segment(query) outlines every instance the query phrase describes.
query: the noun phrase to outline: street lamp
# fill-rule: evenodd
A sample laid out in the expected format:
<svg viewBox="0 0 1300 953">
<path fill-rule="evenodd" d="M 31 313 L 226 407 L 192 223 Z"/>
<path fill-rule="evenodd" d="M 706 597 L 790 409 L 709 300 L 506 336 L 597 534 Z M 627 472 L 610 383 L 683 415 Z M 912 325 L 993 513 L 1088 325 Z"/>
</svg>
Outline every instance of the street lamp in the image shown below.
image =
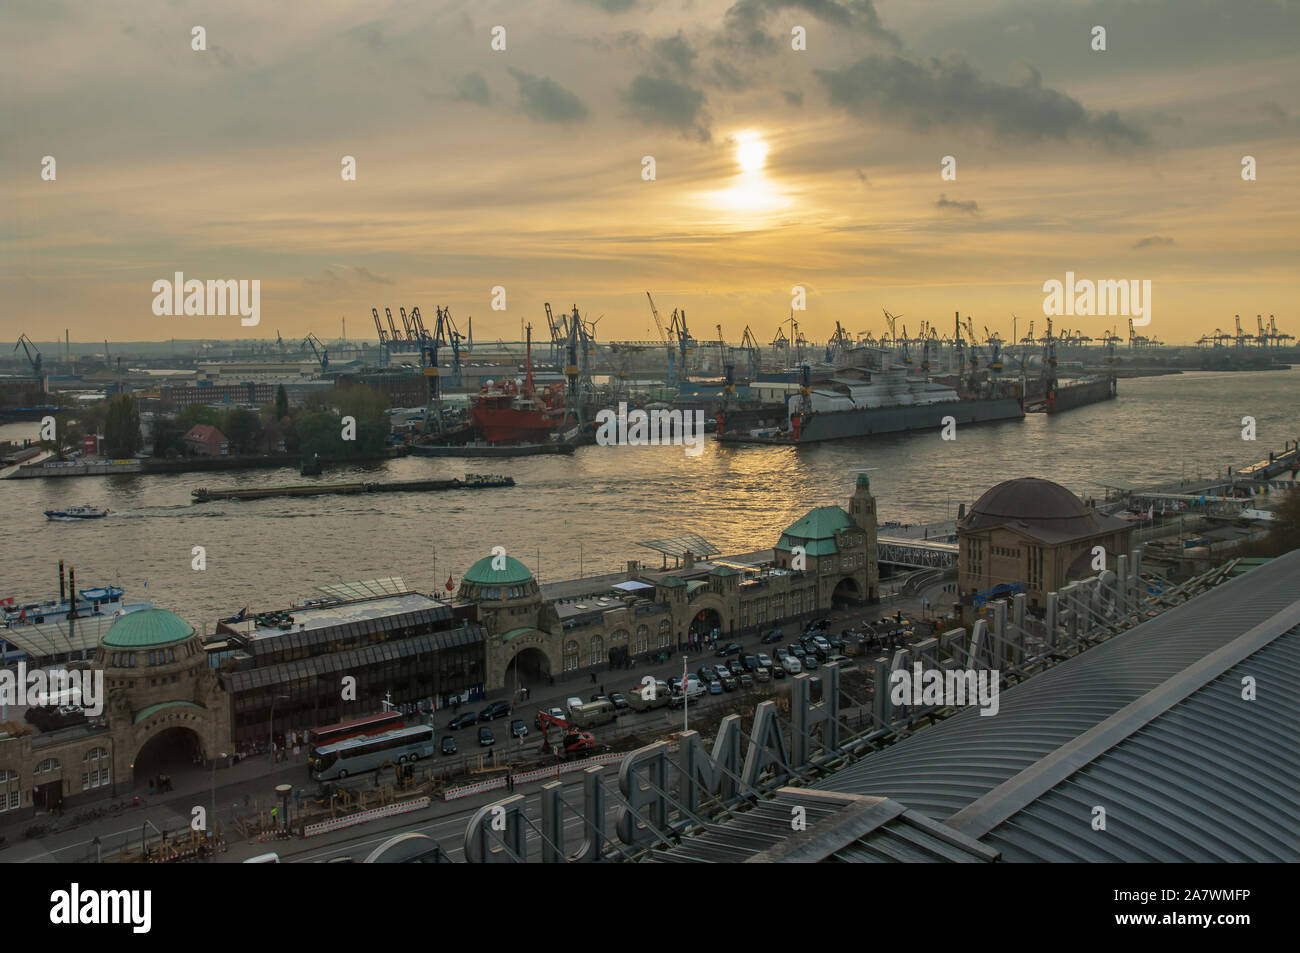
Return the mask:
<svg viewBox="0 0 1300 953">
<path fill-rule="evenodd" d="M 284 694 L 274 695 L 271 707 L 270 718 L 268 729 L 268 752 L 274 747 L 273 725 L 275 704 L 280 699 L 288 699 L 290 696 Z"/>
<path fill-rule="evenodd" d="M 212 762 L 212 777 L 211 786 L 212 810 L 209 821 L 208 827 L 209 835 L 215 838 L 216 826 L 216 810 L 215 787 L 215 772 L 217 763 L 217 759 L 214 758 Z M 229 756 L 224 751 L 219 757 L 223 760 Z"/>
<path fill-rule="evenodd" d="M 688 720 L 688 716 L 689 696 L 687 680 L 687 656 L 683 653 L 683 674 L 681 688 L 683 696 L 683 731 L 689 731 Z"/>
</svg>

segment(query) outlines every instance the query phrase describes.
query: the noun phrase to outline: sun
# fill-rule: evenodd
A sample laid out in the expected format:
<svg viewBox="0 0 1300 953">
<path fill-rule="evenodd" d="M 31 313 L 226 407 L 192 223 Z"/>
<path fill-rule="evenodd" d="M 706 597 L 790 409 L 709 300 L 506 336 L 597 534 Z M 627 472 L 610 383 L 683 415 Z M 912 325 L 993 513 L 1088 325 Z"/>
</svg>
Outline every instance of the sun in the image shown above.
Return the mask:
<svg viewBox="0 0 1300 953">
<path fill-rule="evenodd" d="M 744 172 L 751 173 L 760 171 L 764 166 L 768 150 L 766 143 L 751 134 L 741 138 L 737 148 L 736 157 L 738 163 Z"/>
</svg>

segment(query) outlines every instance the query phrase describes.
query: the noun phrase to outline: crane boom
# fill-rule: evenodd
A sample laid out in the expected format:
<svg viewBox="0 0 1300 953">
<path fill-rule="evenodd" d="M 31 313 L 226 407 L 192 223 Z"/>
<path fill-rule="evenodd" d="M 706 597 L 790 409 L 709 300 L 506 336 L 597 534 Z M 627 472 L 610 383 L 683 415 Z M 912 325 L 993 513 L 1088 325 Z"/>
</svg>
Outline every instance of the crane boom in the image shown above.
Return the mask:
<svg viewBox="0 0 1300 953">
<path fill-rule="evenodd" d="M 647 292 L 647 296 L 655 323 L 662 342 L 666 345 L 670 345 L 671 343 L 651 294 Z"/>
</svg>

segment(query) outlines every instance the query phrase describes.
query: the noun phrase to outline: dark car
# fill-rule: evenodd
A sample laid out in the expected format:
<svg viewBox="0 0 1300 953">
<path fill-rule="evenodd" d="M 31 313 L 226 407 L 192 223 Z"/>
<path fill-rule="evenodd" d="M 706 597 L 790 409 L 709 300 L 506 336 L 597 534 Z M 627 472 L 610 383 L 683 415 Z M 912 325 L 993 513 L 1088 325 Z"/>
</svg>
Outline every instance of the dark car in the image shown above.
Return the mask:
<svg viewBox="0 0 1300 953">
<path fill-rule="evenodd" d="M 762 637 L 761 642 L 763 644 L 769 644 L 781 641 L 784 637 L 781 628 L 777 628 L 770 631 Z"/>
<path fill-rule="evenodd" d="M 478 715 L 474 712 L 465 712 L 456 717 L 449 723 L 448 728 L 454 730 L 475 725 L 478 720 Z"/>
<path fill-rule="evenodd" d="M 789 649 L 789 653 L 795 657 L 800 659 L 804 658 L 808 651 L 803 645 L 797 644 L 792 644 Z"/>
<path fill-rule="evenodd" d="M 625 710 L 630 708 L 630 704 L 624 694 L 615 691 L 608 696 L 609 700 L 614 706 L 616 710 Z"/>
<path fill-rule="evenodd" d="M 457 753 L 457 746 L 454 737 L 447 735 L 442 738 L 440 748 L 442 755 L 453 755 Z"/>
<path fill-rule="evenodd" d="M 838 649 L 842 647 L 846 638 L 848 638 L 848 634 L 846 633 L 842 635 L 830 634 L 825 636 L 832 648 Z"/>
<path fill-rule="evenodd" d="M 736 659 L 731 662 L 728 667 L 732 676 L 738 678 L 745 673 L 746 669 L 739 659 Z"/>
<path fill-rule="evenodd" d="M 703 681 L 707 681 L 717 676 L 715 668 L 711 665 L 701 665 L 695 674 Z"/>
<path fill-rule="evenodd" d="M 525 737 L 528 733 L 528 727 L 522 719 L 514 719 L 510 725 L 510 732 L 512 737 L 519 738 Z"/>
<path fill-rule="evenodd" d="M 743 669 L 747 672 L 752 672 L 760 666 L 756 655 L 750 654 L 746 654 L 740 659 Z"/>
<path fill-rule="evenodd" d="M 725 691 L 735 691 L 739 686 L 739 681 L 735 676 L 730 675 L 719 678 Z"/>
<path fill-rule="evenodd" d="M 819 667 L 820 663 L 816 654 L 814 653 L 808 653 L 802 660 L 803 665 L 806 670 L 816 669 Z"/>
<path fill-rule="evenodd" d="M 771 670 L 772 679 L 778 679 L 785 678 L 787 674 L 786 670 L 781 664 L 774 664 Z"/>
<path fill-rule="evenodd" d="M 479 714 L 479 721 L 488 721 L 507 716 L 511 713 L 512 709 L 510 701 L 505 700 L 500 700 L 491 704 L 481 712 Z"/>
<path fill-rule="evenodd" d="M 741 689 L 751 689 L 754 685 L 754 677 L 748 673 L 744 673 L 738 677 Z"/>
<path fill-rule="evenodd" d="M 479 743 L 480 747 L 487 747 L 495 745 L 494 735 L 491 729 L 485 726 L 481 726 L 478 733 Z"/>
<path fill-rule="evenodd" d="M 735 642 L 731 642 L 717 649 L 715 654 L 719 657 L 724 657 L 742 652 L 743 646 L 739 643 Z"/>
</svg>

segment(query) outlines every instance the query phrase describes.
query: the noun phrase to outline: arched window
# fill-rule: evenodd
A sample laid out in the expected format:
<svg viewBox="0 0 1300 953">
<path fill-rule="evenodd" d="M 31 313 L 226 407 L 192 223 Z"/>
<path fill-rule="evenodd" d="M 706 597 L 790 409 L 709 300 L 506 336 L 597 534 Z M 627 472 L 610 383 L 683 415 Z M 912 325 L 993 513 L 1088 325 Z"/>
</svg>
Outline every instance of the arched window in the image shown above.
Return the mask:
<svg viewBox="0 0 1300 953">
<path fill-rule="evenodd" d="M 659 623 L 658 642 L 658 648 L 666 648 L 670 647 L 671 641 L 671 632 L 672 628 L 670 619 L 664 619 Z"/>
<path fill-rule="evenodd" d="M 21 793 L 19 776 L 17 772 L 5 769 L 0 769 L 0 812 L 17 809 L 21 806 Z"/>
<path fill-rule="evenodd" d="M 641 654 L 649 651 L 649 631 L 646 625 L 641 625 L 637 628 L 632 650 L 634 654 Z"/>
<path fill-rule="evenodd" d="M 579 648 L 576 641 L 570 640 L 565 644 L 563 656 L 563 667 L 564 671 L 575 671 L 579 666 Z"/>
<path fill-rule="evenodd" d="M 86 752 L 82 759 L 83 768 L 82 775 L 82 791 L 90 790 L 105 786 L 111 783 L 109 756 L 107 750 L 101 747 L 96 747 Z"/>
<path fill-rule="evenodd" d="M 37 764 L 34 770 L 34 774 L 41 774 L 48 773 L 59 770 L 61 766 L 59 761 L 54 758 L 46 758 Z"/>
<path fill-rule="evenodd" d="M 589 664 L 594 665 L 604 662 L 604 641 L 601 636 L 597 635 L 592 637 L 590 645 L 590 659 Z"/>
</svg>

